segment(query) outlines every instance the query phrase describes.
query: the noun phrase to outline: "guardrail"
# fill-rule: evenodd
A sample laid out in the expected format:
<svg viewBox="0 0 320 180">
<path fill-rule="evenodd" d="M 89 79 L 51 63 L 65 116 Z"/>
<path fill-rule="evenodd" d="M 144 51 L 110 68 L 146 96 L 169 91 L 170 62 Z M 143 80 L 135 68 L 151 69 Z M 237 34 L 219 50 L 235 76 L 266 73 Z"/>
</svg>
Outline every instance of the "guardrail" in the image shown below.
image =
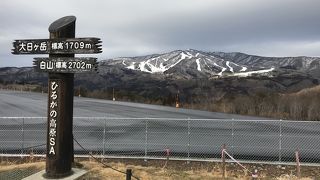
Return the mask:
<svg viewBox="0 0 320 180">
<path fill-rule="evenodd" d="M 268 120 L 248 120 L 226 119 L 187 119 L 165 118 L 124 118 L 102 117 L 74 117 L 74 137 L 84 149 L 74 142 L 74 148 L 76 156 L 87 156 L 90 154 L 111 158 L 141 158 L 146 160 L 151 159 L 166 159 L 168 149 L 170 152 L 170 159 L 193 161 L 221 161 L 221 147 L 224 143 L 228 151 L 233 157 L 243 162 L 260 162 L 277 164 L 293 164 L 295 161 L 295 152 L 299 151 L 301 164 L 312 163 L 319 164 L 320 160 L 320 122 L 310 121 Z M 0 141 L 1 145 L 0 150 L 0 154 L 4 155 L 8 154 L 27 155 L 31 153 L 35 155 L 45 155 L 46 127 L 46 117 L 0 117 Z"/>
</svg>

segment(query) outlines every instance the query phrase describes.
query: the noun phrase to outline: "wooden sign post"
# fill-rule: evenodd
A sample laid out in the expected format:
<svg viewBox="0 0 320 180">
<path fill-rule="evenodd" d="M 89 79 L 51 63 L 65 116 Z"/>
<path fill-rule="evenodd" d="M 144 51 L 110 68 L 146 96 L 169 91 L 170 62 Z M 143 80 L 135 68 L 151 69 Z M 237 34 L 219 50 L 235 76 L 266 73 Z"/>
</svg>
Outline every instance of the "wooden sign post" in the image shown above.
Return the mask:
<svg viewBox="0 0 320 180">
<path fill-rule="evenodd" d="M 97 65 L 96 58 L 75 58 L 73 54 L 80 54 L 101 53 L 101 42 L 99 38 L 75 38 L 75 28 L 76 16 L 67 16 L 54 21 L 49 27 L 49 35 L 50 39 L 16 40 L 13 44 L 14 48 L 12 54 L 49 54 L 49 58 L 35 58 L 34 65 L 34 70 L 40 72 L 48 72 L 48 103 L 47 136 L 46 170 L 45 176 L 49 178 L 60 178 L 68 176 L 72 174 L 71 166 L 74 158 L 73 139 L 73 107 L 74 85 L 74 73 L 93 72 L 97 72 Z"/>
<path fill-rule="evenodd" d="M 73 106 L 74 74 L 70 73 L 59 73 L 49 72 L 48 89 L 48 110 L 47 141 L 46 176 L 54 178 L 58 178 L 67 176 L 71 174 L 71 167 L 73 160 Z M 49 29 L 50 35 L 50 39 L 65 38 L 75 38 L 75 24 L 76 18 L 73 16 L 69 16 L 57 20 L 50 25 Z M 74 54 L 49 54 L 49 58 L 66 57 L 74 57 Z"/>
</svg>

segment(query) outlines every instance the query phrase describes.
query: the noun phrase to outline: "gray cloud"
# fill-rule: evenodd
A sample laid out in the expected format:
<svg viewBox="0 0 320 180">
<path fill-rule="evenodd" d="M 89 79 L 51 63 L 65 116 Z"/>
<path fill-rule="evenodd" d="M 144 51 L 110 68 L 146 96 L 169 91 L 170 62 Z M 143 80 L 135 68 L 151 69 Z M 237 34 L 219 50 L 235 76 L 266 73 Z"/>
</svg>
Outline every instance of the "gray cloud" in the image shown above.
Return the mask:
<svg viewBox="0 0 320 180">
<path fill-rule="evenodd" d="M 21 56 L 15 56 L 10 54 L 13 39 L 40 38 L 48 38 L 48 25 L 55 20 L 66 15 L 75 15 L 77 19 L 77 28 L 76 37 L 100 37 L 103 41 L 103 53 L 96 56 L 100 58 L 108 58 L 122 56 L 130 56 L 143 55 L 151 53 L 159 53 L 177 49 L 186 49 L 190 48 L 211 51 L 239 51 L 253 54 L 271 56 L 295 56 L 299 55 L 314 56 L 320 56 L 320 33 L 318 33 L 320 26 L 318 6 L 320 8 L 320 1 L 316 0 L 233 0 L 139 0 L 110 0 L 106 1 L 96 0 L 57 0 L 53 1 L 47 0 L 5 0 L 1 2 L 0 21 L 0 66 L 32 66 L 32 58 L 39 55 Z"/>
</svg>

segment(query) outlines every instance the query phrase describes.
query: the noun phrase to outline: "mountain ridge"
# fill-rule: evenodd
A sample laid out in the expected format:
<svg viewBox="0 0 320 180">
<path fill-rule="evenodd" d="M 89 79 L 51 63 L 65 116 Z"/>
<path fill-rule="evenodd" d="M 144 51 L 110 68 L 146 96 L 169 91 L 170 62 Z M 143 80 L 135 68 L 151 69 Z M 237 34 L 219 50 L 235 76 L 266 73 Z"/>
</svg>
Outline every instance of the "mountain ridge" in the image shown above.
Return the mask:
<svg viewBox="0 0 320 180">
<path fill-rule="evenodd" d="M 100 61 L 103 63 L 119 67 L 149 73 L 155 73 L 167 75 L 173 75 L 177 74 L 186 79 L 190 79 L 199 76 L 213 78 L 213 77 L 234 76 L 248 76 L 260 74 L 263 75 L 272 76 L 275 70 L 286 69 L 296 70 L 320 76 L 317 70 L 320 70 L 320 57 L 314 57 L 301 56 L 295 57 L 268 57 L 253 55 L 237 52 L 226 53 L 224 52 L 207 52 L 191 49 L 187 50 L 177 50 L 161 54 L 153 54 L 144 56 L 130 57 L 121 57 Z"/>
</svg>

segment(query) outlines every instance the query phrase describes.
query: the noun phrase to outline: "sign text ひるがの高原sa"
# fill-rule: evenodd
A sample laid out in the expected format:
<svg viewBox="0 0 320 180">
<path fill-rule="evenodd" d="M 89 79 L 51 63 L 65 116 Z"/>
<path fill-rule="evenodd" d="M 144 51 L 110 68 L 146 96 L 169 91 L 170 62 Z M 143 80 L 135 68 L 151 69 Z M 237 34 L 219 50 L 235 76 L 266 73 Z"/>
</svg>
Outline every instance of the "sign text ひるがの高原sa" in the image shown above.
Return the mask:
<svg viewBox="0 0 320 180">
<path fill-rule="evenodd" d="M 57 122 L 59 109 L 58 105 L 59 97 L 59 91 L 60 85 L 59 80 L 50 80 L 49 83 L 49 107 L 49 131 L 48 129 L 49 137 L 49 154 L 51 155 L 55 155 L 56 135 L 57 137 Z"/>
</svg>

